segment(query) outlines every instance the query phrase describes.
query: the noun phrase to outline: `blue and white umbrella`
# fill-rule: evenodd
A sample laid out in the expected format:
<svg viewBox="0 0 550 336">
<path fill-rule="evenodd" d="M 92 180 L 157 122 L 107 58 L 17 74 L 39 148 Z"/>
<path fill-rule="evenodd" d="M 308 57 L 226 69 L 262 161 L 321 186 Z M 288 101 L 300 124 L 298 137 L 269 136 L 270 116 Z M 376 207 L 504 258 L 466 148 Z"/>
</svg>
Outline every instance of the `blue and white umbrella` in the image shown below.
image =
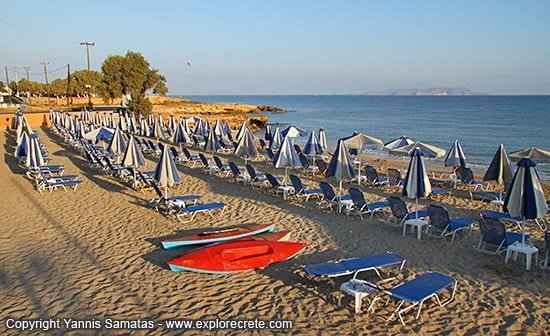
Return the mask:
<svg viewBox="0 0 550 336">
<path fill-rule="evenodd" d="M 136 170 L 140 167 L 146 165 L 146 161 L 144 156 L 136 141 L 134 136 L 132 135 L 128 141 L 128 145 L 124 154 L 121 162 L 124 167 L 133 168 L 133 187 L 136 188 Z"/>
<path fill-rule="evenodd" d="M 278 127 L 277 127 L 272 135 L 272 137 L 269 148 L 273 151 L 279 150 L 280 146 L 281 147 L 283 140 L 283 138 L 280 131 Z"/>
<path fill-rule="evenodd" d="M 109 128 L 103 127 L 99 127 L 85 134 L 84 134 L 83 138 L 88 140 L 96 142 L 101 141 L 109 141 L 113 138 L 114 132 L 114 130 Z"/>
<path fill-rule="evenodd" d="M 150 129 L 149 124 L 146 120 L 145 118 L 141 118 L 140 121 L 140 135 L 144 137 L 148 137 L 150 134 Z"/>
<path fill-rule="evenodd" d="M 192 141 L 185 129 L 183 124 L 180 121 L 177 126 L 173 136 L 172 137 L 172 143 L 177 144 L 179 143 L 190 144 L 192 143 Z"/>
<path fill-rule="evenodd" d="M 355 150 L 357 155 L 361 151 L 368 149 L 382 149 L 383 143 L 380 139 L 360 133 L 354 131 L 354 134 L 350 136 L 341 139 L 348 149 Z M 359 156 L 358 158 L 358 164 L 357 183 L 360 184 L 361 180 L 361 173 L 362 163 Z"/>
<path fill-rule="evenodd" d="M 291 125 L 281 131 L 281 135 L 284 137 L 290 136 L 291 137 L 300 137 L 305 136 L 309 133 L 306 129 L 299 127 L 295 125 Z"/>
<path fill-rule="evenodd" d="M 319 143 L 316 136 L 315 131 L 312 131 L 305 146 L 304 147 L 303 152 L 304 154 L 314 156 L 323 154 L 323 149 Z"/>
<path fill-rule="evenodd" d="M 301 162 L 299 157 L 296 151 L 291 142 L 290 137 L 286 136 L 284 139 L 279 151 L 277 153 L 273 159 L 273 163 L 276 168 L 285 168 L 285 180 L 288 176 L 288 168 L 301 167 Z"/>
<path fill-rule="evenodd" d="M 513 217 L 522 217 L 522 243 L 525 243 L 524 221 L 530 219 L 540 219 L 546 216 L 548 207 L 540 181 L 538 173 L 535 168 L 536 166 L 535 162 L 529 158 L 523 158 L 518 162 L 516 171 L 509 191 L 506 196 L 504 203 L 504 209 Z"/>
<path fill-rule="evenodd" d="M 108 149 L 111 153 L 119 155 L 119 157 L 126 151 L 127 145 L 127 144 L 120 127 L 116 127 L 114 134 L 108 147 Z"/>
<path fill-rule="evenodd" d="M 455 140 L 445 159 L 444 163 L 445 167 L 466 167 L 466 158 L 461 145 L 460 144 L 458 140 Z"/>
<path fill-rule="evenodd" d="M 501 185 L 508 186 L 511 182 L 513 178 L 513 173 L 510 160 L 506 151 L 503 144 L 501 144 L 493 157 L 485 174 L 483 180 L 486 181 L 494 181 Z M 502 196 L 500 190 L 499 195 L 499 200 L 501 200 Z"/>
<path fill-rule="evenodd" d="M 44 161 L 39 142 L 37 138 L 35 137 L 30 137 L 30 142 L 29 151 L 27 159 L 25 163 L 26 167 L 36 169 L 43 165 L 44 165 Z"/>
<path fill-rule="evenodd" d="M 233 137 L 231 128 L 228 121 L 226 120 L 223 121 L 223 126 L 228 139 L 231 141 L 233 141 Z"/>
<path fill-rule="evenodd" d="M 410 153 L 411 160 L 407 172 L 406 178 L 404 182 L 402 194 L 411 199 L 415 199 L 416 209 L 416 217 L 418 220 L 418 199 L 420 198 L 429 196 L 432 191 L 431 185 L 427 175 L 425 166 L 422 158 L 423 154 L 420 148 L 416 148 Z"/>
<path fill-rule="evenodd" d="M 181 179 L 172 155 L 168 145 L 165 145 L 158 163 L 155 169 L 154 175 L 154 179 L 160 187 L 165 187 L 165 196 L 167 199 L 168 188 L 176 186 L 180 184 Z"/>
<path fill-rule="evenodd" d="M 264 140 L 267 141 L 271 141 L 272 137 L 272 129 L 271 125 L 266 125 L 264 136 Z"/>
<path fill-rule="evenodd" d="M 390 153 L 395 155 L 410 156 L 415 149 L 420 148 L 424 157 L 432 158 L 436 158 L 444 156 L 446 154 L 446 150 L 437 147 L 429 144 L 417 141 L 413 144 L 408 145 L 398 148 L 394 150 L 390 150 Z"/>
<path fill-rule="evenodd" d="M 236 137 L 238 142 L 239 141 L 240 141 L 242 137 L 245 133 L 247 130 L 251 133 L 250 129 L 247 123 L 245 122 L 243 122 L 240 129 L 239 130 Z M 254 137 L 253 138 L 254 140 Z"/>
<path fill-rule="evenodd" d="M 210 128 L 208 135 L 205 142 L 204 149 L 206 152 L 210 152 L 214 153 L 222 147 L 214 130 L 214 129 Z"/>
<path fill-rule="evenodd" d="M 326 177 L 332 177 L 339 181 L 340 185 L 340 191 L 342 190 L 342 186 L 343 180 L 352 180 L 356 176 L 355 172 L 353 168 L 353 163 L 347 148 L 345 144 L 340 140 L 337 145 L 335 152 L 332 157 L 329 165 L 327 170 L 325 174 Z"/>
<path fill-rule="evenodd" d="M 534 147 L 527 148 L 517 151 L 510 153 L 510 158 L 514 161 L 518 161 L 524 158 L 529 158 L 533 160 L 538 164 L 550 164 L 550 151 L 545 150 Z"/>
<path fill-rule="evenodd" d="M 325 129 L 321 128 L 319 130 L 319 144 L 324 152 L 325 151 L 328 149 L 328 145 L 326 135 Z"/>
<path fill-rule="evenodd" d="M 28 157 L 29 153 L 30 143 L 30 139 L 27 133 L 28 132 L 23 132 L 21 135 L 20 139 L 16 148 L 15 153 L 16 158 L 20 161 L 24 158 L 22 157 Z"/>
<path fill-rule="evenodd" d="M 242 157 L 246 159 L 255 157 L 259 156 L 258 150 L 254 142 L 254 139 L 251 131 L 247 127 L 243 132 L 243 133 L 233 154 L 238 157 Z"/>
<path fill-rule="evenodd" d="M 227 137 L 227 136 L 221 120 L 217 120 L 214 127 L 214 132 L 216 136 L 220 139 L 228 138 Z"/>
<path fill-rule="evenodd" d="M 393 150 L 406 146 L 410 145 L 415 143 L 416 141 L 411 138 L 405 136 L 401 136 L 401 137 L 392 140 L 384 144 L 384 148 L 388 150 Z"/>
</svg>

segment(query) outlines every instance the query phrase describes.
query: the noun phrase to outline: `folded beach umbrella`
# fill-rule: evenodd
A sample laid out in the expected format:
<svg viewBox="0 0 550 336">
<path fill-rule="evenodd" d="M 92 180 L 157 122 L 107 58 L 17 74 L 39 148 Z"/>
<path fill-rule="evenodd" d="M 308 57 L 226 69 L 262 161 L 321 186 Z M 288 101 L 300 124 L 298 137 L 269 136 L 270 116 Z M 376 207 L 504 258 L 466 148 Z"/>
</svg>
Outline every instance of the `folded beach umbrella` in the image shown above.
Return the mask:
<svg viewBox="0 0 550 336">
<path fill-rule="evenodd" d="M 214 153 L 218 150 L 221 149 L 221 145 L 218 139 L 218 137 L 215 133 L 214 129 L 210 128 L 208 135 L 205 142 L 204 149 L 206 152 L 210 152 Z"/>
<path fill-rule="evenodd" d="M 29 150 L 26 162 L 25 163 L 26 167 L 31 168 L 38 168 L 43 165 L 44 165 L 44 161 L 43 157 L 38 140 L 36 137 L 30 137 L 30 141 Z"/>
<path fill-rule="evenodd" d="M 510 153 L 510 158 L 514 161 L 519 161 L 523 158 L 529 158 L 536 162 L 536 164 L 550 164 L 550 151 L 548 151 L 534 147 L 527 148 L 517 151 Z"/>
<path fill-rule="evenodd" d="M 513 217 L 522 217 L 522 235 L 523 233 L 522 243 L 525 243 L 525 234 L 524 230 L 525 220 L 530 219 L 540 219 L 546 216 L 548 207 L 540 181 L 538 173 L 535 168 L 536 164 L 531 158 L 523 158 L 518 162 L 516 171 L 504 202 L 504 209 Z"/>
<path fill-rule="evenodd" d="M 173 134 L 176 128 L 177 123 L 176 125 L 175 117 L 172 115 L 171 114 L 169 120 L 168 125 L 169 133 L 172 134 Z"/>
<path fill-rule="evenodd" d="M 303 152 L 304 154 L 314 156 L 323 154 L 323 149 L 320 145 L 318 141 L 316 136 L 315 131 L 311 131 L 310 135 L 306 144 L 304 147 Z"/>
<path fill-rule="evenodd" d="M 360 133 L 355 132 L 353 135 L 341 139 L 348 149 L 355 149 L 359 150 L 372 149 L 380 149 L 383 147 L 383 143 L 380 139 Z"/>
<path fill-rule="evenodd" d="M 109 128 L 103 127 L 99 127 L 85 134 L 84 135 L 84 139 L 85 139 L 96 142 L 101 141 L 109 141 L 113 138 L 114 132 L 114 130 Z"/>
<path fill-rule="evenodd" d="M 283 141 L 283 138 L 279 129 L 279 127 L 277 127 L 272 135 L 272 137 L 269 148 L 273 151 L 274 151 L 278 150 L 281 146 Z"/>
<path fill-rule="evenodd" d="M 324 177 L 332 177 L 339 181 L 340 185 L 339 186 L 342 191 L 342 186 L 343 180 L 349 180 L 354 179 L 356 175 L 354 170 L 352 161 L 347 148 L 343 141 L 339 140 L 335 151 L 331 159 L 330 163 Z"/>
<path fill-rule="evenodd" d="M 429 158 L 436 158 L 444 156 L 446 152 L 445 150 L 432 145 L 417 141 L 413 144 L 401 147 L 394 150 L 390 150 L 391 155 L 392 154 L 406 156 L 410 156 L 414 150 L 418 148 L 422 151 L 422 155 Z"/>
<path fill-rule="evenodd" d="M 126 150 L 123 156 L 121 164 L 125 167 L 129 168 L 133 168 L 134 179 L 133 180 L 133 186 L 135 189 L 136 183 L 136 170 L 140 167 L 145 166 L 146 162 L 143 154 L 136 141 L 134 136 L 132 135 L 129 140 Z"/>
<path fill-rule="evenodd" d="M 284 139 L 280 149 L 274 157 L 273 159 L 273 163 L 276 168 L 285 168 L 285 180 L 288 176 L 288 168 L 301 167 L 301 162 L 299 157 L 293 145 L 292 144 L 289 136 L 286 136 Z"/>
<path fill-rule="evenodd" d="M 30 139 L 27 133 L 23 132 L 21 136 L 18 144 L 16 148 L 15 153 L 16 158 L 20 160 L 24 157 L 28 157 L 30 144 Z"/>
<path fill-rule="evenodd" d="M 181 181 L 180 176 L 168 145 L 165 145 L 158 163 L 155 169 L 154 175 L 154 179 L 160 187 L 165 187 L 165 197 L 168 198 L 168 187 L 173 187 L 178 185 Z"/>
<path fill-rule="evenodd" d="M 429 196 L 432 191 L 431 186 L 422 157 L 423 153 L 420 147 L 413 149 L 410 155 L 410 161 L 403 187 L 402 194 L 411 199 L 415 199 L 416 209 L 416 218 L 418 218 L 418 199 L 420 198 Z"/>
<path fill-rule="evenodd" d="M 240 141 L 242 137 L 245 133 L 246 129 L 247 130 L 252 134 L 252 133 L 247 123 L 248 122 L 243 122 L 242 125 L 237 134 L 237 141 Z M 254 135 L 253 138 L 254 140 Z"/>
<path fill-rule="evenodd" d="M 119 120 L 118 127 L 123 130 L 126 131 L 128 130 L 128 124 L 127 120 L 125 116 L 121 111 L 119 114 Z"/>
<path fill-rule="evenodd" d="M 214 128 L 214 132 L 217 137 L 221 139 L 226 138 L 227 136 L 224 129 L 222 121 L 218 119 L 215 124 Z"/>
<path fill-rule="evenodd" d="M 259 154 L 258 150 L 254 142 L 254 138 L 250 129 L 246 128 L 243 133 L 233 154 L 238 157 L 242 157 L 246 159 L 248 158 L 257 157 Z"/>
<path fill-rule="evenodd" d="M 401 137 L 392 140 L 384 144 L 384 148 L 389 150 L 393 150 L 406 146 L 410 145 L 415 143 L 415 140 L 405 136 L 401 136 Z"/>
<path fill-rule="evenodd" d="M 322 128 L 320 128 L 319 131 L 319 144 L 324 152 L 325 151 L 329 148 L 328 147 L 325 130 Z"/>
<path fill-rule="evenodd" d="M 165 125 L 164 124 L 163 117 L 160 113 L 157 117 L 157 122 L 161 128 L 164 128 Z"/>
<path fill-rule="evenodd" d="M 189 136 L 192 133 L 191 130 L 189 118 L 184 118 L 183 121 L 183 126 L 185 131 Z"/>
<path fill-rule="evenodd" d="M 141 118 L 140 121 L 140 135 L 144 137 L 148 137 L 149 136 L 151 132 L 150 131 L 149 125 L 145 118 Z"/>
<path fill-rule="evenodd" d="M 120 127 L 117 127 L 114 132 L 113 136 L 110 143 L 108 147 L 108 149 L 111 153 L 119 155 L 119 157 L 126 151 L 127 145 L 127 144 Z"/>
<path fill-rule="evenodd" d="M 458 140 L 455 140 L 455 141 L 452 146 L 445 159 L 445 164 L 444 162 L 445 167 L 466 167 L 466 158 L 462 148 Z"/>
<path fill-rule="evenodd" d="M 114 114 L 111 112 L 109 115 L 109 127 L 111 128 L 115 128 L 116 124 L 114 118 Z"/>
<path fill-rule="evenodd" d="M 226 120 L 223 121 L 223 125 L 225 132 L 225 133 L 227 137 L 230 141 L 233 141 L 233 137 L 232 130 L 230 126 L 228 121 Z"/>
<path fill-rule="evenodd" d="M 513 176 L 510 160 L 506 152 L 503 144 L 501 144 L 497 150 L 490 163 L 484 176 L 483 181 L 496 181 L 498 184 L 507 186 L 511 183 Z"/>
<path fill-rule="evenodd" d="M 171 140 L 173 141 L 171 142 L 175 144 L 182 143 L 187 143 L 191 142 L 191 141 L 188 134 L 187 134 L 183 125 L 184 124 L 180 122 L 177 126 Z"/>
<path fill-rule="evenodd" d="M 203 135 L 203 123 L 202 119 L 199 119 L 198 122 L 195 123 L 195 127 L 193 131 L 193 134 L 196 135 Z"/>
<path fill-rule="evenodd" d="M 267 124 L 265 129 L 264 138 L 265 141 L 271 141 L 272 137 L 272 129 L 271 125 Z"/>
<path fill-rule="evenodd" d="M 291 137 L 300 137 L 305 136 L 309 133 L 306 129 L 299 127 L 295 125 L 291 125 L 281 131 L 281 135 L 284 137 L 290 136 Z"/>
</svg>

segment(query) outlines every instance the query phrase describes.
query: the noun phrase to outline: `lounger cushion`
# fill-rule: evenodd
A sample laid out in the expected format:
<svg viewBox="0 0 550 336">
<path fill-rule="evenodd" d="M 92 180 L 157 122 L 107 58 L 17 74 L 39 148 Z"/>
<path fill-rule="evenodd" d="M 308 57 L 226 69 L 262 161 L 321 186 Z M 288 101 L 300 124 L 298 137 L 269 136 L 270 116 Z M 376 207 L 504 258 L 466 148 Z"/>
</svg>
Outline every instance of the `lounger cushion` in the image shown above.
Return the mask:
<svg viewBox="0 0 550 336">
<path fill-rule="evenodd" d="M 455 284 L 456 280 L 446 275 L 435 272 L 430 272 L 417 277 L 412 280 L 395 287 L 391 290 L 392 295 L 397 298 L 412 303 L 416 303 L 421 301 Z"/>
<path fill-rule="evenodd" d="M 447 190 L 439 189 L 435 189 L 437 190 L 432 190 L 432 194 L 435 196 L 436 196 L 449 193 L 449 191 Z"/>
<path fill-rule="evenodd" d="M 424 209 L 420 210 L 418 210 L 418 218 L 423 218 L 428 217 L 428 211 Z M 412 212 L 411 212 L 407 215 L 405 220 L 412 219 L 417 219 L 416 212 L 414 211 Z"/>
<path fill-rule="evenodd" d="M 455 231 L 465 227 L 468 227 L 472 225 L 474 221 L 469 219 L 461 218 L 453 218 L 451 219 L 450 220 L 450 227 L 451 231 Z"/>
<path fill-rule="evenodd" d="M 522 240 L 522 235 L 521 233 L 511 232 L 506 232 L 505 235 L 505 241 L 504 245 L 507 246 L 514 244 L 516 242 L 521 242 Z M 526 235 L 525 238 L 526 240 L 530 239 L 530 237 Z"/>
<path fill-rule="evenodd" d="M 309 190 L 303 190 L 302 192 L 306 195 L 318 195 L 322 194 L 322 190 L 320 189 L 313 189 Z"/>
<path fill-rule="evenodd" d="M 382 209 L 380 208 L 390 207 L 389 202 L 385 201 L 381 201 L 379 202 L 375 202 L 367 204 L 368 209 L 371 210 Z"/>
<path fill-rule="evenodd" d="M 189 213 L 200 212 L 214 210 L 216 209 L 225 207 L 225 203 L 221 202 L 212 202 L 214 203 L 209 203 L 190 206 L 182 209 L 182 211 Z"/>
<path fill-rule="evenodd" d="M 322 277 L 330 277 L 341 276 L 356 273 L 354 272 L 389 266 L 402 264 L 404 258 L 397 254 L 393 253 L 384 253 L 382 254 L 374 255 L 344 260 L 336 262 L 332 262 L 316 264 L 303 267 L 303 270 L 310 275 Z"/>
</svg>

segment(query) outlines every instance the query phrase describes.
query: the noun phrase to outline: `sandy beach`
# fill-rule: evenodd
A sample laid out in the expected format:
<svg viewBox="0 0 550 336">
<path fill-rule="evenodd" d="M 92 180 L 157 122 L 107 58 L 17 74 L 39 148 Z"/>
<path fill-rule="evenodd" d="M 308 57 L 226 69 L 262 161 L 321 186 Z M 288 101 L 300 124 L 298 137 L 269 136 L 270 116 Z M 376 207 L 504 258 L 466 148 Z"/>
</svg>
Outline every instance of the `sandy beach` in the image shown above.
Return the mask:
<svg viewBox="0 0 550 336">
<path fill-rule="evenodd" d="M 468 335 L 478 334 L 545 335 L 548 331 L 550 292 L 548 272 L 536 268 L 527 272 L 519 261 L 505 265 L 501 256 L 489 256 L 473 250 L 479 236 L 476 232 L 451 244 L 441 240 L 426 237 L 419 241 L 412 235 L 401 237 L 401 230 L 385 225 L 385 215 L 364 221 L 320 210 L 314 200 L 307 202 L 288 200 L 207 174 L 200 168 L 179 167 L 183 182 L 181 188 L 173 193 L 202 195 L 204 201 L 222 201 L 229 205 L 224 214 L 213 219 L 203 216 L 190 223 L 184 224 L 155 211 L 147 204 L 154 195 L 135 191 L 115 179 L 88 168 L 82 156 L 47 129 L 41 129 L 41 138 L 55 164 L 64 164 L 67 173 L 77 173 L 84 182 L 76 192 L 37 193 L 12 154 L 15 145 L 12 131 L 4 131 L 1 137 L 3 161 L 0 170 L 1 199 L 0 244 L 0 320 L 63 317 L 82 319 L 149 319 L 157 321 L 172 319 L 291 319 L 294 323 L 293 329 L 283 331 L 267 330 L 245 331 L 251 334 L 333 334 L 344 335 L 445 334 Z M 418 321 L 413 321 L 413 314 L 408 314 L 406 327 L 395 321 L 386 324 L 364 314 L 354 314 L 352 301 L 347 297 L 338 305 L 338 286 L 306 280 L 294 272 L 302 265 L 385 252 L 396 252 L 408 260 L 400 279 L 405 280 L 430 270 L 448 274 L 459 281 L 455 300 L 443 308 L 431 303 L 426 305 Z M 159 246 L 162 239 L 196 232 L 203 228 L 219 228 L 247 222 L 275 223 L 277 230 L 292 230 L 291 240 L 308 243 L 308 248 L 292 259 L 258 271 L 224 276 L 170 271 L 165 263 L 183 251 L 167 252 Z M 472 201 L 464 197 L 445 197 L 438 201 L 450 209 L 451 215 L 477 219 L 478 210 L 489 208 L 486 202 Z M 65 333 L 58 331 L 52 334 L 128 334 L 129 330 L 78 330 Z M 133 330 L 131 334 L 182 334 L 181 330 L 169 330 L 159 326 L 153 330 Z M 388 193 L 364 187 L 368 201 L 383 199 Z M 543 234 L 536 228 L 529 228 L 540 251 L 544 251 Z M 218 330 L 215 334 L 243 334 L 242 330 Z M 19 334 L 2 324 L 2 334 Z M 270 171 L 265 165 L 257 164 L 259 171 Z M 154 167 L 153 157 L 148 157 L 149 168 Z M 190 335 L 198 333 L 193 330 L 183 332 Z"/>
</svg>

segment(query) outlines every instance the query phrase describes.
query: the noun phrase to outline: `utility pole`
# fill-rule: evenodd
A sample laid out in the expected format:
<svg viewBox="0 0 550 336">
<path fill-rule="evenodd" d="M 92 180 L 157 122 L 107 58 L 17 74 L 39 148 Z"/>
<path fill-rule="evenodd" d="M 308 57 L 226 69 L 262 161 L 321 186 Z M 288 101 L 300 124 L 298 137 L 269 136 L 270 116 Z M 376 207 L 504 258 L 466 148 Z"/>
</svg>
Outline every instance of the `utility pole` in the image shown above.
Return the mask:
<svg viewBox="0 0 550 336">
<path fill-rule="evenodd" d="M 13 65 L 15 80 L 15 88 L 16 94 L 14 94 L 18 97 L 19 96 L 18 83 L 18 73 L 17 71 L 18 67 L 14 66 Z"/>
<path fill-rule="evenodd" d="M 91 70 L 90 65 L 90 52 L 89 48 L 90 46 L 94 46 L 96 44 L 93 42 L 81 42 L 80 45 L 85 46 L 86 46 L 87 56 L 87 65 L 88 73 Z"/>
<path fill-rule="evenodd" d="M 67 64 L 67 87 L 66 92 L 67 108 L 70 104 L 70 69 L 70 64 Z"/>
<path fill-rule="evenodd" d="M 5 68 L 6 82 L 5 86 L 9 88 L 9 80 L 8 69 L 6 65 Z"/>
<path fill-rule="evenodd" d="M 27 81 L 29 81 L 30 83 L 29 71 L 31 67 L 29 66 L 24 66 L 23 69 L 24 69 L 26 73 L 26 77 Z"/>
<path fill-rule="evenodd" d="M 47 73 L 47 65 L 49 65 L 49 62 L 43 62 L 45 61 L 39 63 L 42 64 L 44 69 L 45 80 L 46 82 L 46 86 L 48 97 L 48 104 L 50 104 L 50 94 L 48 78 Z"/>
</svg>

